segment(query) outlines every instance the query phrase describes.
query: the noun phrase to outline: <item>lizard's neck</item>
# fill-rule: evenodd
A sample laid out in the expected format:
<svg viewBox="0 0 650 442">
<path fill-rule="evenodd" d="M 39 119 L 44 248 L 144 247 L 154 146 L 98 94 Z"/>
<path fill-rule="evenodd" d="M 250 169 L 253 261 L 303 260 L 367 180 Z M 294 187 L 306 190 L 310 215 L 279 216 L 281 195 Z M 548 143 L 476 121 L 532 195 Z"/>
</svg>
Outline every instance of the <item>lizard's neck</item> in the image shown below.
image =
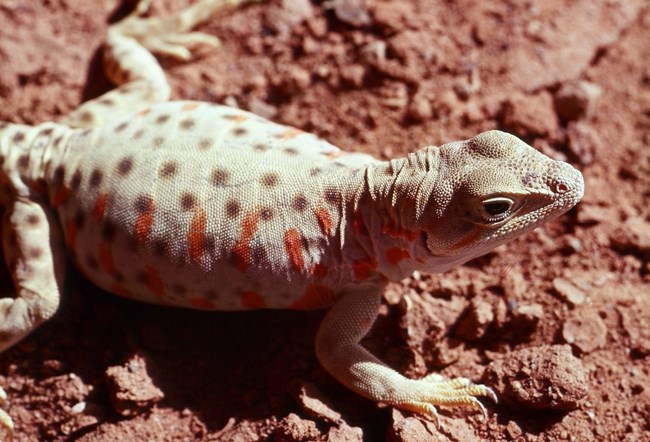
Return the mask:
<svg viewBox="0 0 650 442">
<path fill-rule="evenodd" d="M 356 224 L 362 223 L 368 237 L 364 247 L 371 256 L 377 257 L 377 270 L 391 279 L 399 279 L 410 275 L 414 270 L 423 268 L 423 262 L 430 259 L 430 255 L 426 249 L 426 237 L 422 230 L 424 211 L 429 217 L 435 210 L 435 198 L 429 197 L 435 194 L 435 188 L 439 174 L 439 149 L 432 148 L 419 150 L 402 158 L 373 164 L 367 168 L 365 176 L 365 188 L 359 197 L 356 207 Z"/>
</svg>

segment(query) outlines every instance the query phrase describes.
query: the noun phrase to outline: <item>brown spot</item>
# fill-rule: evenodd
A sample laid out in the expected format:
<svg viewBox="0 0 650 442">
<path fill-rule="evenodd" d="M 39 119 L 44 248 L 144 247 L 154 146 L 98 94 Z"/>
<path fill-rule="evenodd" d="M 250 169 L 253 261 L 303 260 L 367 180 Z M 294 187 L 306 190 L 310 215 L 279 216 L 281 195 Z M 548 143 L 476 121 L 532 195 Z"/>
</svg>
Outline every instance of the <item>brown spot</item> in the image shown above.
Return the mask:
<svg viewBox="0 0 650 442">
<path fill-rule="evenodd" d="M 140 214 L 150 212 L 153 208 L 153 198 L 148 195 L 140 195 L 136 200 L 134 204 L 134 209 Z"/>
<path fill-rule="evenodd" d="M 289 147 L 289 148 L 282 149 L 284 153 L 290 156 L 296 156 L 300 153 L 299 152 L 297 149 Z"/>
<path fill-rule="evenodd" d="M 112 242 L 116 235 L 116 230 L 115 225 L 110 222 L 107 222 L 103 224 L 101 231 L 102 238 L 108 242 Z"/>
<path fill-rule="evenodd" d="M 115 127 L 114 131 L 118 133 L 124 130 L 129 124 L 129 122 L 128 121 L 124 121 Z"/>
<path fill-rule="evenodd" d="M 79 211 L 75 216 L 74 221 L 74 223 L 77 229 L 81 229 L 84 226 L 85 222 L 85 216 L 83 212 Z"/>
<path fill-rule="evenodd" d="M 169 120 L 170 116 L 166 114 L 161 114 L 163 115 L 159 115 L 155 120 L 155 123 L 159 124 L 163 124 Z"/>
<path fill-rule="evenodd" d="M 53 128 L 51 127 L 47 128 L 45 128 L 41 130 L 38 134 L 38 136 L 40 136 L 47 137 L 51 135 L 53 131 Z"/>
<path fill-rule="evenodd" d="M 99 104 L 110 107 L 115 105 L 115 103 L 112 99 L 108 98 L 102 98 L 102 99 L 95 101 Z"/>
<path fill-rule="evenodd" d="M 212 184 L 216 186 L 221 186 L 226 185 L 228 181 L 231 173 L 227 170 L 222 168 L 218 168 L 213 170 L 211 178 Z"/>
<path fill-rule="evenodd" d="M 133 167 L 133 158 L 131 157 L 121 159 L 117 165 L 117 173 L 124 177 L 130 173 Z"/>
<path fill-rule="evenodd" d="M 248 133 L 247 129 L 240 127 L 238 127 L 232 130 L 232 134 L 235 136 L 243 136 L 247 134 Z"/>
<path fill-rule="evenodd" d="M 173 284 L 171 288 L 174 293 L 178 295 L 184 295 L 187 291 L 187 290 L 183 285 L 176 283 L 177 284 Z"/>
<path fill-rule="evenodd" d="M 151 249 L 154 254 L 158 256 L 167 256 L 170 248 L 169 243 L 162 239 L 155 239 L 151 244 Z"/>
<path fill-rule="evenodd" d="M 82 175 L 80 170 L 76 170 L 71 179 L 70 188 L 73 190 L 77 190 L 80 186 L 82 179 Z"/>
<path fill-rule="evenodd" d="M 141 139 L 145 132 L 145 130 L 141 128 L 142 129 L 138 129 L 133 135 L 133 138 L 136 139 Z"/>
<path fill-rule="evenodd" d="M 295 211 L 300 212 L 304 211 L 307 207 L 308 206 L 308 202 L 306 198 L 303 194 L 298 194 L 300 195 L 295 196 L 292 202 L 292 207 Z"/>
<path fill-rule="evenodd" d="M 341 203 L 342 199 L 340 192 L 335 189 L 331 188 L 326 188 L 328 189 L 325 189 L 323 197 L 326 202 L 332 205 L 337 206 Z"/>
<path fill-rule="evenodd" d="M 54 148 L 58 148 L 60 144 L 63 140 L 63 136 L 61 135 L 54 139 L 53 146 Z"/>
<path fill-rule="evenodd" d="M 31 227 L 35 227 L 39 225 L 40 223 L 40 219 L 38 215 L 33 214 L 29 214 L 25 219 L 25 223 L 29 226 Z"/>
<path fill-rule="evenodd" d="M 195 207 L 196 203 L 196 198 L 193 194 L 189 193 L 184 193 L 180 198 L 180 203 L 182 210 L 187 211 L 191 210 Z"/>
<path fill-rule="evenodd" d="M 17 168 L 22 171 L 24 171 L 29 167 L 30 159 L 28 154 L 23 154 L 18 158 L 17 163 Z"/>
<path fill-rule="evenodd" d="M 271 147 L 266 144 L 262 143 L 258 143 L 253 146 L 253 150 L 257 152 L 264 152 L 270 149 L 270 148 Z"/>
<path fill-rule="evenodd" d="M 225 206 L 226 214 L 229 218 L 234 218 L 238 216 L 240 212 L 241 208 L 241 207 L 238 201 L 234 200 L 229 200 L 226 204 Z"/>
<path fill-rule="evenodd" d="M 181 120 L 179 124 L 180 128 L 186 130 L 190 130 L 194 128 L 195 126 L 195 121 L 192 119 L 183 119 L 185 120 Z"/>
<path fill-rule="evenodd" d="M 61 166 L 57 166 L 53 173 L 52 179 L 53 185 L 57 187 L 61 185 L 63 182 L 65 174 L 65 169 L 64 167 L 60 165 Z"/>
<path fill-rule="evenodd" d="M 274 214 L 273 209 L 269 207 L 265 207 L 260 210 L 260 216 L 262 220 L 267 221 L 271 220 L 273 218 Z"/>
<path fill-rule="evenodd" d="M 259 263 L 263 262 L 267 260 L 268 253 L 267 249 L 262 246 L 258 246 L 260 247 L 256 247 L 252 248 L 251 253 L 252 262 L 255 263 Z"/>
<path fill-rule="evenodd" d="M 164 142 L 164 138 L 162 137 L 155 137 L 152 139 L 152 143 L 155 148 L 157 148 L 161 147 Z"/>
<path fill-rule="evenodd" d="M 98 187 L 101 183 L 103 179 L 103 174 L 100 170 L 96 169 L 94 169 L 91 174 L 89 180 L 89 185 L 92 187 Z"/>
<path fill-rule="evenodd" d="M 316 176 L 322 173 L 322 169 L 317 167 L 316 168 L 312 168 L 309 172 L 311 176 Z"/>
<path fill-rule="evenodd" d="M 93 270 L 97 270 L 99 268 L 99 264 L 96 258 L 93 256 L 89 254 L 86 257 L 86 264 L 89 268 Z"/>
<path fill-rule="evenodd" d="M 160 169 L 158 175 L 162 178 L 170 178 L 174 176 L 177 172 L 178 166 L 176 162 L 174 161 L 170 161 L 165 163 L 164 163 Z"/>
<path fill-rule="evenodd" d="M 278 174 L 276 173 L 267 173 L 263 175 L 262 176 L 260 180 L 261 184 L 266 187 L 273 187 L 279 184 L 280 179 Z"/>
<path fill-rule="evenodd" d="M 38 259 L 43 255 L 43 251 L 44 250 L 39 247 L 33 247 L 28 250 L 27 254 L 28 258 L 33 259 Z"/>
<path fill-rule="evenodd" d="M 13 141 L 15 144 L 19 144 L 23 142 L 24 141 L 26 137 L 25 133 L 21 131 L 16 131 L 13 137 Z"/>
<path fill-rule="evenodd" d="M 87 124 L 92 122 L 94 120 L 94 116 L 92 112 L 88 111 L 84 111 L 79 114 L 79 118 L 81 121 L 82 122 Z"/>
<path fill-rule="evenodd" d="M 199 140 L 198 147 L 201 150 L 206 150 L 212 147 L 213 146 L 214 140 L 210 138 L 201 138 L 203 139 Z"/>
</svg>

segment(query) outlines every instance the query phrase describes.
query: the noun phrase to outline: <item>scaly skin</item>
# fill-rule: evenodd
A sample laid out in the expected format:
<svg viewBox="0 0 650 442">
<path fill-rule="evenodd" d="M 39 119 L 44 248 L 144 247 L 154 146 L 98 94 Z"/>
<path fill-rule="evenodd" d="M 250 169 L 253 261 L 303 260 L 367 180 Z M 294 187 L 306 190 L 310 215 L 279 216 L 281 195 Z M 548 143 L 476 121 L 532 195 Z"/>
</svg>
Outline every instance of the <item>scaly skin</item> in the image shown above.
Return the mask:
<svg viewBox="0 0 650 442">
<path fill-rule="evenodd" d="M 15 284 L 16 296 L 0 299 L 0 351 L 10 347 L 57 311 L 66 255 L 89 280 L 112 293 L 147 302 L 208 310 L 235 310 L 259 308 L 313 309 L 331 307 L 317 334 L 316 352 L 323 366 L 344 385 L 371 399 L 427 415 L 437 422 L 436 405 L 469 405 L 486 412 L 476 396 L 496 397 L 491 389 L 462 378 L 447 381 L 434 374 L 419 380 L 408 379 L 385 365 L 359 344 L 376 317 L 385 282 L 407 277 L 414 271 L 443 272 L 484 253 L 571 209 L 583 195 L 583 177 L 570 165 L 547 158 L 513 136 L 497 131 L 483 133 L 469 140 L 418 150 L 406 157 L 383 162 L 366 155 L 345 152 L 311 134 L 273 123 L 239 109 L 193 101 L 168 102 L 170 90 L 162 70 L 150 50 L 189 60 L 191 47 L 218 44 L 214 37 L 187 31 L 216 11 L 240 1 L 204 0 L 168 18 L 140 18 L 149 2 L 141 2 L 136 12 L 110 28 L 105 46 L 106 73 L 118 88 L 82 105 L 58 123 L 49 122 L 33 127 L 14 124 L 0 125 L 0 174 L 4 253 Z M 0 419 L 8 429 L 14 427 L 9 416 L 0 409 Z"/>
</svg>

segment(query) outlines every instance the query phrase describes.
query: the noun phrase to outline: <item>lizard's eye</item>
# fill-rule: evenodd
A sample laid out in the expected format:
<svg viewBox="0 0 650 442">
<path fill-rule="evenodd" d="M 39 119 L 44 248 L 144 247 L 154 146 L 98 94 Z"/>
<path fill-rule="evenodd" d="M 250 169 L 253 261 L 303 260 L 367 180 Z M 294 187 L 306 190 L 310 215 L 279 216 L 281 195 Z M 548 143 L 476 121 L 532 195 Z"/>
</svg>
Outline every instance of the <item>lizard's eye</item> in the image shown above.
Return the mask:
<svg viewBox="0 0 650 442">
<path fill-rule="evenodd" d="M 486 222 L 499 222 L 503 220 L 512 213 L 512 209 L 514 205 L 514 201 L 508 198 L 502 197 L 495 197 L 483 201 L 481 207 L 481 213 Z"/>
</svg>

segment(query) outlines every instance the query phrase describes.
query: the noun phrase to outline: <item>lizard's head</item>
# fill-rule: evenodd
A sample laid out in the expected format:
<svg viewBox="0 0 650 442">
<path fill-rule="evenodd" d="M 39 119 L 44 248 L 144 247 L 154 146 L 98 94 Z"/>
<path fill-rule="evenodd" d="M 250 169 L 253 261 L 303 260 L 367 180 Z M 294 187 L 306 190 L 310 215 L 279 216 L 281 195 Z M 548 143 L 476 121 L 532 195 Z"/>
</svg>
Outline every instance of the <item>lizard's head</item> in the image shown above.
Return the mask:
<svg viewBox="0 0 650 442">
<path fill-rule="evenodd" d="M 463 262 L 486 253 L 495 247 L 533 229 L 543 223 L 560 215 L 575 206 L 583 195 L 584 185 L 582 174 L 569 164 L 548 158 L 514 136 L 496 130 L 482 133 L 467 141 L 447 144 L 440 147 L 438 153 L 438 177 L 430 187 L 430 193 L 421 218 L 421 227 L 426 237 L 426 247 L 429 254 L 439 257 L 447 257 L 448 261 Z"/>
</svg>

